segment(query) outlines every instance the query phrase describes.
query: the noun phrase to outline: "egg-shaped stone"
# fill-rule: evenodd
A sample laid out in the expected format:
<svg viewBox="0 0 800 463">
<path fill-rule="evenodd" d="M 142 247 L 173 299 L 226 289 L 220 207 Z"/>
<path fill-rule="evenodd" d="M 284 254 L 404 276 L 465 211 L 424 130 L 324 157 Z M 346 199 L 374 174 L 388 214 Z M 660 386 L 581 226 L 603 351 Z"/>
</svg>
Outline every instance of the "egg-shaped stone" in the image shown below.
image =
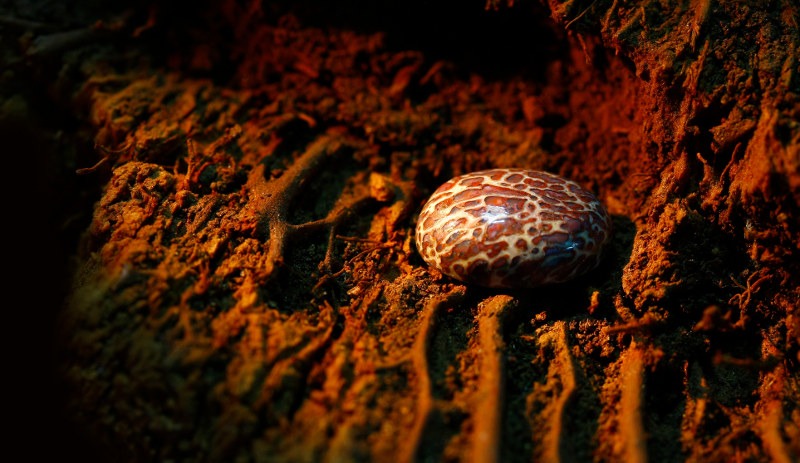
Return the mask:
<svg viewBox="0 0 800 463">
<path fill-rule="evenodd" d="M 592 270 L 599 264 L 603 250 L 610 238 L 612 222 L 605 208 L 593 194 L 575 182 L 547 172 L 515 168 L 502 168 L 474 172 L 453 178 L 439 187 L 425 204 L 419 216 L 415 234 L 417 248 L 426 263 L 443 273 L 464 282 L 495 288 L 522 288 L 564 282 Z"/>
</svg>

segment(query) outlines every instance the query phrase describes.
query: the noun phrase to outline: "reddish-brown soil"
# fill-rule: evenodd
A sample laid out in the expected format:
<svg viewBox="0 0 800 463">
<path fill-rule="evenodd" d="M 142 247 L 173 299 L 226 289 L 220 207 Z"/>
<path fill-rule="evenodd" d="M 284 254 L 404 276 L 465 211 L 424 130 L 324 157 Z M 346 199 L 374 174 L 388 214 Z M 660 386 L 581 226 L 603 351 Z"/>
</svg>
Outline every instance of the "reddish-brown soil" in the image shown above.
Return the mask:
<svg viewBox="0 0 800 463">
<path fill-rule="evenodd" d="M 116 461 L 799 461 L 800 438 L 800 11 L 792 0 L 777 0 L 764 7 L 728 0 L 679 2 L 555 1 L 405 3 L 343 2 L 334 9 L 321 2 L 228 1 L 165 7 L 156 2 L 129 2 L 123 7 L 65 3 L 13 4 L 1 13 L 5 73 L 0 114 L 13 174 L 31 182 L 14 194 L 38 200 L 19 209 L 23 262 L 16 268 L 28 285 L 60 280 L 44 296 L 26 292 L 21 308 L 42 306 L 38 343 L 54 346 L 53 372 L 28 377 L 55 387 L 31 388 L 24 429 L 59 433 L 54 446 Z M 412 243 L 416 216 L 429 193 L 453 175 L 490 167 L 527 167 L 561 174 L 596 192 L 614 218 L 612 247 L 598 269 L 570 283 L 531 290 L 491 290 L 461 284 L 424 265 Z"/>
</svg>

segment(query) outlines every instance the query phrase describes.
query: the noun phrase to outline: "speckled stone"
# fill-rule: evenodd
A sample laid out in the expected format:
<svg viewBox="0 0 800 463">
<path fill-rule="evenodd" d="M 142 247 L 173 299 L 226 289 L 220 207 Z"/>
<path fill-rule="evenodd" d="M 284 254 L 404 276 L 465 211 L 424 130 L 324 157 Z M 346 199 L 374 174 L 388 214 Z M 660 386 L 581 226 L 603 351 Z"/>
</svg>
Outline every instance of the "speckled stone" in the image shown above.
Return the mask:
<svg viewBox="0 0 800 463">
<path fill-rule="evenodd" d="M 611 234 L 612 222 L 606 210 L 593 194 L 574 182 L 546 172 L 514 168 L 474 172 L 451 179 L 436 190 L 422 209 L 416 228 L 416 245 L 423 259 L 431 266 L 445 274 L 462 281 L 489 287 L 504 288 L 534 287 L 547 284 L 564 282 L 590 271 L 598 265 Z"/>
</svg>

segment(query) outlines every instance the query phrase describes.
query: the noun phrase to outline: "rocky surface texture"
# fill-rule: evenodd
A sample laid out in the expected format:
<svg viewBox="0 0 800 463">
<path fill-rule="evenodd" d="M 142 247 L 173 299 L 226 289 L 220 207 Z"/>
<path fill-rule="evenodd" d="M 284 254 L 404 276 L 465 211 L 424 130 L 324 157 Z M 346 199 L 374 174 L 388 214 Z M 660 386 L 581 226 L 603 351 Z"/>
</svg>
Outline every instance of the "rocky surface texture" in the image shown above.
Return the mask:
<svg viewBox="0 0 800 463">
<path fill-rule="evenodd" d="M 121 7 L 94 2 L 11 4 L 1 14 L 4 62 L 1 116 L 4 128 L 43 154 L 33 173 L 53 216 L 29 223 L 59 230 L 61 258 L 50 271 L 70 276 L 63 310 L 50 312 L 65 414 L 92 452 L 121 461 L 721 461 L 797 461 L 800 456 L 800 71 L 798 8 L 791 0 L 776 0 L 762 7 L 729 0 L 672 2 L 593 1 L 389 3 L 345 2 L 333 9 L 320 2 L 228 1 L 197 3 L 128 2 Z M 562 174 L 594 192 L 610 210 L 615 230 L 607 257 L 597 269 L 569 283 L 527 290 L 493 290 L 461 284 L 425 266 L 412 241 L 418 212 L 432 190 L 455 175 L 493 167 L 522 167 Z"/>
</svg>

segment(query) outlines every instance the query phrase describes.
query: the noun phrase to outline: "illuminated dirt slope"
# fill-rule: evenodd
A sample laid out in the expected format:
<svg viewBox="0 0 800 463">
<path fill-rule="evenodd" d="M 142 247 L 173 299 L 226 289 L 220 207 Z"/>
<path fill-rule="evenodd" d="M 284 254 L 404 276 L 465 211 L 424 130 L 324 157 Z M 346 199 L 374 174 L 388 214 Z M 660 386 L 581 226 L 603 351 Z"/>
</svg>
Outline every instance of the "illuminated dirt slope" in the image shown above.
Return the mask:
<svg viewBox="0 0 800 463">
<path fill-rule="evenodd" d="M 253 2 L 224 2 L 182 15 L 155 7 L 135 9 L 94 49 L 84 49 L 72 100 L 96 143 L 97 166 L 79 171 L 105 185 L 80 248 L 73 286 L 62 319 L 62 372 L 72 391 L 68 410 L 89 434 L 119 458 L 140 461 L 614 461 L 796 461 L 800 456 L 798 230 L 800 120 L 797 6 L 784 0 L 763 11 L 731 1 L 693 2 L 672 11 L 658 1 L 635 7 L 616 1 L 497 4 L 494 12 L 472 2 L 473 18 L 524 17 L 551 43 L 491 43 L 524 64 L 498 71 L 480 60 L 489 57 L 396 40 L 398 32 L 325 18 L 328 12 L 287 11 Z M 532 290 L 489 290 L 462 285 L 425 267 L 412 244 L 416 215 L 429 193 L 452 176 L 489 167 L 523 167 L 558 172 L 595 192 L 613 215 L 615 234 L 605 262 L 592 273 L 563 285 Z M 441 19 L 442 38 L 451 31 L 445 4 L 429 14 Z"/>
</svg>

